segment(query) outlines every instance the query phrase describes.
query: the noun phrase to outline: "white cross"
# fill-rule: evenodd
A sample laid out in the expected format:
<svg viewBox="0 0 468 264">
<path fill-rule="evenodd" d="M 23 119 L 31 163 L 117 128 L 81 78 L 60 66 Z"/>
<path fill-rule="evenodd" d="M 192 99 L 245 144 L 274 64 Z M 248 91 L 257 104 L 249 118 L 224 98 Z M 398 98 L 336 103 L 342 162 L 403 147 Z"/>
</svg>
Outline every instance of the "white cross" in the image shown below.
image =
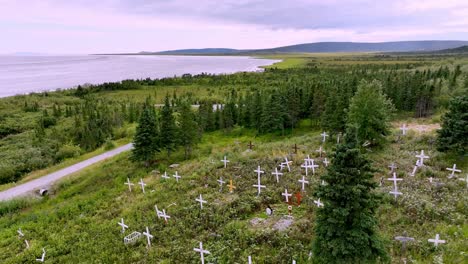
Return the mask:
<svg viewBox="0 0 468 264">
<path fill-rule="evenodd" d="M 393 172 L 393 177 L 391 178 L 387 178 L 388 181 L 393 181 L 395 185 L 397 182 L 398 181 L 402 181 L 402 178 L 397 178 L 396 173 L 397 172 Z"/>
<path fill-rule="evenodd" d="M 121 217 L 121 222 L 118 222 L 118 226 L 119 224 L 122 228 L 122 233 L 124 233 L 126 228 L 128 228 L 128 226 L 124 223 L 124 219 L 122 218 Z"/>
<path fill-rule="evenodd" d="M 173 176 L 175 178 L 176 178 L 177 183 L 181 177 L 180 174 L 179 176 L 177 170 Z"/>
<path fill-rule="evenodd" d="M 30 247 L 28 240 L 25 240 L 26 248 L 29 249 Z"/>
<path fill-rule="evenodd" d="M 448 178 L 452 178 L 454 177 L 456 172 L 458 172 L 458 173 L 462 171 L 458 169 L 456 169 L 456 163 L 455 165 L 454 163 L 452 168 L 446 168 L 446 170 L 451 171 L 451 173 Z"/>
<path fill-rule="evenodd" d="M 416 173 L 418 167 L 419 161 L 418 159 L 417 165 L 414 166 L 413 170 L 410 175 L 411 176 L 413 176 L 414 177 Z"/>
<path fill-rule="evenodd" d="M 305 176 L 302 176 L 302 179 L 298 180 L 298 183 L 299 181 L 302 185 L 302 190 L 303 192 L 305 188 L 305 184 L 310 184 L 308 183 L 310 182 L 305 180 Z"/>
<path fill-rule="evenodd" d="M 171 177 L 168 176 L 166 171 L 165 171 L 162 177 L 163 178 L 168 179 Z"/>
<path fill-rule="evenodd" d="M 154 236 L 150 234 L 149 229 L 150 228 L 146 227 L 146 232 L 143 232 L 143 235 L 147 237 L 148 248 L 149 247 L 151 247 L 151 240 L 153 237 Z"/>
<path fill-rule="evenodd" d="M 200 247 L 198 248 L 193 248 L 193 250 L 200 253 L 201 261 L 202 264 L 206 263 L 204 261 L 204 254 L 212 254 L 207 250 L 205 250 L 204 251 L 202 242 L 199 242 Z"/>
<path fill-rule="evenodd" d="M 288 202 L 289 204 L 289 197 L 293 196 L 291 195 L 293 194 L 289 194 L 286 188 L 284 193 L 282 193 L 282 196 L 284 196 L 287 204 Z"/>
<path fill-rule="evenodd" d="M 257 187 L 258 191 L 257 197 L 261 192 L 261 188 L 266 188 L 266 186 L 265 185 L 261 185 L 261 178 L 260 178 L 262 173 L 263 173 L 265 172 L 260 169 L 260 166 L 258 166 L 257 170 L 254 170 L 254 172 L 257 172 L 258 177 L 258 181 L 256 185 L 253 185 L 253 187 Z"/>
<path fill-rule="evenodd" d="M 326 157 L 323 162 L 324 163 L 327 168 L 329 163 L 330 163 L 327 159 Z"/>
<path fill-rule="evenodd" d="M 273 173 L 271 174 L 276 176 L 277 183 L 279 183 L 279 176 L 284 174 L 280 172 L 279 172 L 277 168 L 275 168 L 275 172 L 271 172 Z"/>
<path fill-rule="evenodd" d="M 306 176 L 308 176 L 308 168 L 310 167 L 307 161 L 305 161 L 305 163 L 301 165 L 301 168 L 305 168 Z"/>
<path fill-rule="evenodd" d="M 433 177 L 430 177 L 429 180 L 431 184 L 433 181 Z"/>
<path fill-rule="evenodd" d="M 147 185 L 143 182 L 142 178 L 140 178 L 140 182 L 137 184 L 141 185 L 142 191 L 144 194 L 145 192 L 145 188 L 143 187 Z"/>
<path fill-rule="evenodd" d="M 292 264 L 296 264 L 296 261 L 294 260 L 292 260 Z"/>
<path fill-rule="evenodd" d="M 424 159 L 428 159 L 430 157 L 424 154 L 424 149 L 423 151 L 422 149 L 420 154 L 415 156 L 415 157 L 419 158 L 420 162 L 419 161 L 419 166 L 423 166 L 424 164 Z"/>
<path fill-rule="evenodd" d="M 341 134 L 342 136 L 341 131 L 339 134 L 338 132 L 337 139 L 337 144 L 341 143 L 340 142 Z"/>
<path fill-rule="evenodd" d="M 252 260 L 251 256 L 248 256 L 248 264 L 252 264 Z"/>
<path fill-rule="evenodd" d="M 440 238 L 439 234 L 436 234 L 436 235 L 435 239 L 428 239 L 428 242 L 434 243 L 434 244 L 437 248 L 438 244 L 443 244 L 447 242 L 445 240 L 441 240 L 438 238 Z"/>
<path fill-rule="evenodd" d="M 398 191 L 397 183 L 395 180 L 394 185 L 394 190 L 390 191 L 389 193 L 394 195 L 395 200 L 396 200 L 398 195 L 402 195 L 402 193 Z"/>
<path fill-rule="evenodd" d="M 280 163 L 279 167 L 280 165 L 280 171 L 284 170 L 283 169 L 286 165 L 284 163 Z"/>
<path fill-rule="evenodd" d="M 41 258 L 40 259 L 36 259 L 36 261 L 43 262 L 44 262 L 45 258 L 46 252 L 44 248 L 42 248 L 42 253 L 43 251 Z"/>
<path fill-rule="evenodd" d="M 293 161 L 289 161 L 287 157 L 283 158 L 285 159 L 284 165 L 286 165 L 288 169 L 288 172 L 292 171 L 291 170 L 290 165 L 292 162 Z"/>
<path fill-rule="evenodd" d="M 200 194 L 199 198 L 195 199 L 196 201 L 200 203 L 200 208 L 203 209 L 203 203 L 207 203 L 206 199 L 205 201 L 204 199 L 203 201 L 202 194 Z"/>
<path fill-rule="evenodd" d="M 166 214 L 165 209 L 163 209 L 163 211 L 160 215 L 163 219 L 164 217 L 164 219 L 167 224 L 167 220 L 171 218 L 170 216 Z"/>
<path fill-rule="evenodd" d="M 263 175 L 264 171 L 261 170 L 260 166 L 257 166 L 259 167 L 255 170 L 253 171 L 257 173 L 258 177 L 259 179 L 262 173 Z"/>
<path fill-rule="evenodd" d="M 157 205 L 155 205 L 155 209 L 158 219 L 160 219 L 162 212 L 158 209 Z"/>
<path fill-rule="evenodd" d="M 402 130 L 402 135 L 406 135 L 406 132 L 408 129 L 406 125 L 407 124 L 403 124 L 400 128 L 401 132 Z"/>
<path fill-rule="evenodd" d="M 20 237 L 24 237 L 24 233 L 22 231 L 20 227 L 17 231 L 17 233 L 18 233 Z"/>
<path fill-rule="evenodd" d="M 465 179 L 461 178 L 458 179 L 464 181 L 467 183 L 467 189 L 468 187 L 468 174 L 467 174 Z"/>
<path fill-rule="evenodd" d="M 324 204 L 320 201 L 320 197 L 318 200 L 314 200 L 314 203 L 318 206 L 316 207 L 320 207 L 319 208 L 324 206 Z"/>
<path fill-rule="evenodd" d="M 389 167 L 391 170 L 391 172 L 395 172 L 393 171 L 398 167 L 394 164 L 396 163 L 392 163 Z"/>
<path fill-rule="evenodd" d="M 322 146 L 320 146 L 319 149 L 316 150 L 316 152 L 318 152 L 320 156 L 321 157 L 322 157 L 322 153 L 326 152 L 324 151 L 323 150 Z"/>
<path fill-rule="evenodd" d="M 129 178 L 127 178 L 127 182 L 123 184 L 128 185 L 129 189 L 130 193 L 131 191 L 131 186 L 135 185 L 134 184 L 130 182 Z"/>
<path fill-rule="evenodd" d="M 322 137 L 322 142 L 324 143 L 326 141 L 326 137 L 330 136 L 325 132 L 324 132 L 320 134 Z"/>
<path fill-rule="evenodd" d="M 228 167 L 227 166 L 227 163 L 231 162 L 228 160 L 227 159 L 225 155 L 223 160 L 220 161 L 224 163 L 224 168 Z"/>
<path fill-rule="evenodd" d="M 219 183 L 220 187 L 220 192 L 222 189 L 224 183 L 225 185 L 225 180 L 224 182 L 222 177 L 219 177 L 221 178 L 216 181 Z"/>
<path fill-rule="evenodd" d="M 312 169 L 313 174 L 315 174 L 315 168 L 317 168 L 320 166 L 316 164 L 315 164 L 313 159 L 311 159 L 311 163 L 309 163 L 309 165 Z"/>
</svg>

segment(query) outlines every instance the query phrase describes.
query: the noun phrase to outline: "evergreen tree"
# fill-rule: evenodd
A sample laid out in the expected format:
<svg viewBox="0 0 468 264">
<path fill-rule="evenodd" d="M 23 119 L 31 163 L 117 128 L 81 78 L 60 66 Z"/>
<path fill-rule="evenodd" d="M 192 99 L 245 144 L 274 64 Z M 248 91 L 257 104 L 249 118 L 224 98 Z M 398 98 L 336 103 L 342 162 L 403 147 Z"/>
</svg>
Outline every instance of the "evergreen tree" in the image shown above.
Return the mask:
<svg viewBox="0 0 468 264">
<path fill-rule="evenodd" d="M 167 151 L 168 156 L 170 156 L 171 151 L 175 149 L 176 145 L 176 135 L 177 131 L 173 114 L 172 108 L 170 104 L 169 96 L 166 95 L 165 99 L 165 103 L 161 111 L 161 124 L 160 139 L 160 143 L 161 147 Z"/>
<path fill-rule="evenodd" d="M 132 159 L 135 161 L 141 161 L 145 162 L 145 166 L 149 166 L 149 162 L 153 159 L 154 156 L 159 150 L 158 140 L 157 121 L 154 108 L 150 103 L 148 99 L 144 105 L 142 113 L 139 119 L 138 125 L 136 131 L 133 141 Z"/>
<path fill-rule="evenodd" d="M 197 143 L 200 137 L 198 125 L 195 119 L 194 113 L 191 110 L 191 106 L 187 103 L 181 103 L 180 108 L 180 119 L 179 136 L 180 144 L 184 147 L 185 151 L 185 159 L 187 159 L 191 153 L 194 145 Z"/>
<path fill-rule="evenodd" d="M 438 135 L 437 142 L 437 149 L 440 151 L 453 151 L 457 152 L 462 155 L 466 155 L 468 152 L 468 95 L 457 97 L 451 100 L 449 106 L 449 111 L 443 116 L 442 121 L 442 125 L 441 129 L 437 131 Z"/>
<path fill-rule="evenodd" d="M 378 207 L 380 197 L 373 191 L 377 186 L 373 179 L 373 170 L 369 161 L 356 146 L 356 141 L 352 140 L 355 136 L 350 134 L 346 139 L 346 143 L 338 146 L 333 156 L 332 163 L 326 174 L 320 178 L 328 184 L 319 186 L 316 195 L 322 202 L 324 206 L 318 209 L 315 221 L 315 239 L 313 243 L 314 263 L 376 263 L 379 259 L 383 261 L 387 260 L 387 255 L 384 248 L 384 244 L 376 230 L 378 224 L 375 214 Z"/>
<path fill-rule="evenodd" d="M 375 80 L 371 82 L 361 81 L 355 95 L 351 100 L 349 108 L 347 124 L 347 129 L 356 130 L 356 136 L 359 144 L 367 141 L 374 145 L 380 144 L 385 140 L 385 136 L 390 133 L 388 121 L 390 120 L 391 114 L 394 108 L 391 102 L 382 92 L 382 84 Z"/>
</svg>

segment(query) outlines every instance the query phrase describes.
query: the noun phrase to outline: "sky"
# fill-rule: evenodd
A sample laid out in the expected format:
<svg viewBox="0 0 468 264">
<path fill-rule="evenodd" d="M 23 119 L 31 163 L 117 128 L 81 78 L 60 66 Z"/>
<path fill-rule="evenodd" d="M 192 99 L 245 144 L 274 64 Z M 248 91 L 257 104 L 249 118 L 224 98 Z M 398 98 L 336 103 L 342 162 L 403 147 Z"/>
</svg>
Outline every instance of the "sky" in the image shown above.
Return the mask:
<svg viewBox="0 0 468 264">
<path fill-rule="evenodd" d="M 0 0 L 0 54 L 20 52 L 29 52 L 53 54 L 87 54 L 91 53 L 157 51 L 190 48 L 227 48 L 246 49 L 269 48 L 294 44 L 327 41 L 381 42 L 386 41 L 419 40 L 468 40 L 468 0 L 264 0 Z"/>
</svg>

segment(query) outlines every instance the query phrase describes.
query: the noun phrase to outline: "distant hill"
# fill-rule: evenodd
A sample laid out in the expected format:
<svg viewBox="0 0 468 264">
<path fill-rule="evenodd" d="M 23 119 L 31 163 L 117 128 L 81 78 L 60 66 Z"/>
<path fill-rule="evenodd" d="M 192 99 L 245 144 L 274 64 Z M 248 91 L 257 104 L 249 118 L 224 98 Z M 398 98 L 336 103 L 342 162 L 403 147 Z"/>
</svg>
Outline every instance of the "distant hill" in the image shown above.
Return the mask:
<svg viewBox="0 0 468 264">
<path fill-rule="evenodd" d="M 468 45 L 468 41 L 446 40 L 448 41 L 430 40 L 425 41 L 408 41 L 386 42 L 375 43 L 361 42 L 321 42 L 301 44 L 280 47 L 267 49 L 238 50 L 234 49 L 218 48 L 194 49 L 187 49 L 156 52 L 142 52 L 138 54 L 170 55 L 231 55 L 254 54 L 288 53 L 315 53 L 338 52 L 396 52 L 433 51 L 447 49 L 451 49 L 466 45 Z"/>
<path fill-rule="evenodd" d="M 446 49 L 434 51 L 434 53 L 451 54 L 467 53 L 468 55 L 468 45 L 466 45 L 459 47 L 450 49 Z"/>
</svg>

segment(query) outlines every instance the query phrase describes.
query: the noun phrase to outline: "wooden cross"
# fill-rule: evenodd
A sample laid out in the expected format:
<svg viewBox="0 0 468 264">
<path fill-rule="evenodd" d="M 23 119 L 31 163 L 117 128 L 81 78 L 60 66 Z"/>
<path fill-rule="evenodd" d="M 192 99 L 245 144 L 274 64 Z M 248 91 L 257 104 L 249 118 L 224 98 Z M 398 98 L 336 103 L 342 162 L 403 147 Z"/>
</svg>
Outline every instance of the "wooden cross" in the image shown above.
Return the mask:
<svg viewBox="0 0 468 264">
<path fill-rule="evenodd" d="M 158 205 L 155 205 L 155 209 L 158 219 L 162 218 L 161 217 L 162 211 L 159 210 L 157 206 Z"/>
<path fill-rule="evenodd" d="M 403 255 L 406 250 L 406 243 L 410 241 L 414 241 L 414 238 L 410 237 L 408 237 L 406 231 L 403 234 L 403 236 L 399 236 L 395 237 L 395 240 L 397 240 L 401 242 L 402 244 L 402 253 Z"/>
<path fill-rule="evenodd" d="M 146 231 L 142 233 L 144 234 L 143 235 L 147 237 L 147 243 L 148 245 L 146 246 L 151 247 L 151 240 L 153 237 L 154 236 L 150 234 L 149 229 L 150 228 L 146 227 Z"/>
<path fill-rule="evenodd" d="M 250 141 L 248 145 L 249 149 L 252 150 L 252 149 L 255 145 L 252 144 L 252 141 Z"/>
<path fill-rule="evenodd" d="M 201 193 L 199 197 L 200 198 L 195 199 L 196 201 L 200 203 L 200 208 L 203 209 L 203 203 L 207 203 L 207 201 L 205 200 L 203 200 Z"/>
<path fill-rule="evenodd" d="M 391 173 L 395 172 L 393 171 L 398 167 L 394 164 L 396 163 L 390 163 L 392 164 L 388 167 L 391 169 Z"/>
<path fill-rule="evenodd" d="M 340 131 L 337 136 L 337 144 L 340 144 L 340 139 L 342 135 L 342 134 Z"/>
<path fill-rule="evenodd" d="M 291 195 L 293 194 L 289 194 L 286 188 L 285 191 L 285 192 L 281 194 L 281 195 L 285 197 L 286 203 L 291 203 L 289 201 L 289 197 L 293 196 Z"/>
<path fill-rule="evenodd" d="M 306 190 L 305 189 L 305 184 L 310 184 L 308 183 L 310 182 L 305 180 L 305 176 L 302 176 L 302 179 L 298 180 L 298 183 L 299 181 L 302 185 L 302 191 Z"/>
<path fill-rule="evenodd" d="M 46 252 L 44 248 L 42 248 L 42 252 L 43 252 L 40 259 L 36 259 L 36 261 L 43 262 L 44 262 L 45 258 Z"/>
<path fill-rule="evenodd" d="M 455 165 L 454 163 L 452 168 L 446 168 L 446 170 L 451 171 L 451 173 L 448 178 L 450 179 L 454 177 L 455 175 L 455 173 L 459 173 L 462 171 L 458 169 L 456 169 L 456 163 Z"/>
<path fill-rule="evenodd" d="M 212 254 L 207 250 L 203 249 L 203 243 L 201 242 L 199 242 L 199 248 L 193 248 L 193 250 L 200 253 L 201 261 L 202 264 L 204 264 L 205 263 L 204 258 L 204 254 Z"/>
<path fill-rule="evenodd" d="M 436 248 L 438 245 L 439 244 L 443 244 L 447 242 L 445 240 L 441 240 L 438 238 L 440 238 L 439 234 L 436 234 L 436 235 L 435 239 L 428 239 L 428 242 L 430 242 L 434 244 Z"/>
<path fill-rule="evenodd" d="M 147 185 L 143 182 L 142 178 L 140 178 L 140 182 L 137 184 L 141 185 L 142 191 L 144 194 L 145 192 L 145 188 L 143 188 Z"/>
<path fill-rule="evenodd" d="M 393 172 L 393 177 L 391 178 L 387 178 L 388 181 L 393 181 L 395 185 L 397 182 L 398 181 L 402 181 L 402 178 L 397 178 L 396 176 L 396 172 Z"/>
<path fill-rule="evenodd" d="M 289 161 L 287 157 L 285 157 L 285 162 L 281 164 L 283 164 L 286 165 L 288 169 L 288 172 L 292 171 L 291 170 L 290 165 L 292 162 L 293 161 Z"/>
<path fill-rule="evenodd" d="M 228 167 L 227 166 L 227 163 L 231 162 L 228 160 L 227 159 L 225 155 L 223 160 L 220 161 L 224 163 L 224 168 Z"/>
<path fill-rule="evenodd" d="M 325 132 L 324 132 L 320 134 L 322 137 L 322 143 L 325 143 L 326 139 L 329 135 Z"/>
<path fill-rule="evenodd" d="M 129 189 L 130 193 L 131 191 L 131 186 L 135 185 L 129 181 L 129 178 L 127 178 L 127 182 L 123 184 L 128 185 Z"/>
<path fill-rule="evenodd" d="M 297 201 L 297 205 L 300 206 L 302 200 L 302 196 L 300 192 L 296 192 L 295 196 Z"/>
<path fill-rule="evenodd" d="M 230 193 L 233 193 L 234 189 L 236 189 L 236 186 L 233 185 L 233 181 L 234 180 L 230 179 L 229 189 Z"/>
<path fill-rule="evenodd" d="M 402 132 L 403 137 L 405 134 L 406 136 L 406 132 L 408 129 L 406 125 L 407 124 L 403 124 L 400 128 L 400 129 Z"/>
<path fill-rule="evenodd" d="M 320 197 L 318 200 L 314 200 L 314 203 L 318 206 L 316 207 L 320 207 L 319 208 L 324 206 L 324 204 L 320 201 Z"/>
<path fill-rule="evenodd" d="M 125 233 L 125 229 L 129 228 L 127 227 L 129 226 L 124 223 L 124 219 L 122 218 L 121 217 L 121 222 L 118 222 L 118 226 L 119 224 L 122 228 L 122 233 Z"/>
<path fill-rule="evenodd" d="M 18 233 L 20 237 L 24 237 L 24 233 L 22 231 L 20 227 L 17 231 L 17 233 Z"/>
<path fill-rule="evenodd" d="M 277 168 L 275 168 L 275 172 L 271 172 L 273 173 L 271 174 L 276 176 L 277 183 L 279 183 L 279 176 L 284 174 L 280 172 L 279 172 Z"/>
<path fill-rule="evenodd" d="M 388 193 L 395 195 L 394 196 L 395 201 L 396 200 L 398 196 L 398 195 L 402 195 L 402 193 L 398 191 L 398 188 L 396 180 L 394 183 L 394 189 Z"/>
<path fill-rule="evenodd" d="M 329 162 L 330 163 L 326 157 L 323 162 L 325 165 L 325 167 L 328 167 Z"/>
<path fill-rule="evenodd" d="M 171 177 L 168 176 L 166 170 L 162 176 L 162 178 L 168 179 Z"/>
<path fill-rule="evenodd" d="M 325 152 L 322 147 L 321 145 L 319 148 L 319 149 L 316 150 L 316 152 L 318 152 L 320 157 L 322 157 L 322 154 L 325 153 Z"/>
<path fill-rule="evenodd" d="M 170 216 L 166 214 L 165 209 L 163 209 L 163 211 L 160 216 L 163 218 L 164 218 L 165 222 L 167 223 L 169 218 L 172 218 Z"/>
<path fill-rule="evenodd" d="M 422 149 L 420 154 L 415 156 L 415 157 L 419 158 L 419 167 L 423 166 L 424 164 L 424 159 L 428 159 L 430 157 L 426 155 L 425 156 L 424 149 L 423 151 Z"/>
<path fill-rule="evenodd" d="M 181 178 L 180 174 L 179 176 L 177 170 L 173 176 L 173 177 L 177 179 L 176 180 L 178 183 L 180 178 Z"/>
<path fill-rule="evenodd" d="M 468 189 L 468 174 L 467 174 L 465 179 L 461 178 L 459 178 L 459 180 L 464 181 L 466 182 L 467 186 Z"/>
<path fill-rule="evenodd" d="M 297 144 L 294 144 L 293 151 L 294 149 L 294 154 L 297 154 L 298 149 Z"/>
<path fill-rule="evenodd" d="M 316 164 L 314 164 L 314 160 L 312 159 L 310 164 L 309 165 L 312 169 L 313 174 L 315 174 L 315 168 L 317 168 L 320 166 Z"/>
<path fill-rule="evenodd" d="M 261 185 L 261 174 L 265 172 L 261 170 L 260 166 L 258 166 L 258 168 L 253 172 L 256 172 L 258 177 L 258 180 L 256 185 L 253 185 L 253 187 L 257 187 L 258 192 L 257 196 L 259 196 L 261 192 L 261 188 L 266 188 L 266 186 L 265 185 Z"/>
<path fill-rule="evenodd" d="M 217 180 L 218 184 L 219 182 L 220 188 L 220 193 L 222 191 L 223 185 L 224 183 L 225 185 L 225 182 L 221 176 L 220 179 Z"/>
</svg>

